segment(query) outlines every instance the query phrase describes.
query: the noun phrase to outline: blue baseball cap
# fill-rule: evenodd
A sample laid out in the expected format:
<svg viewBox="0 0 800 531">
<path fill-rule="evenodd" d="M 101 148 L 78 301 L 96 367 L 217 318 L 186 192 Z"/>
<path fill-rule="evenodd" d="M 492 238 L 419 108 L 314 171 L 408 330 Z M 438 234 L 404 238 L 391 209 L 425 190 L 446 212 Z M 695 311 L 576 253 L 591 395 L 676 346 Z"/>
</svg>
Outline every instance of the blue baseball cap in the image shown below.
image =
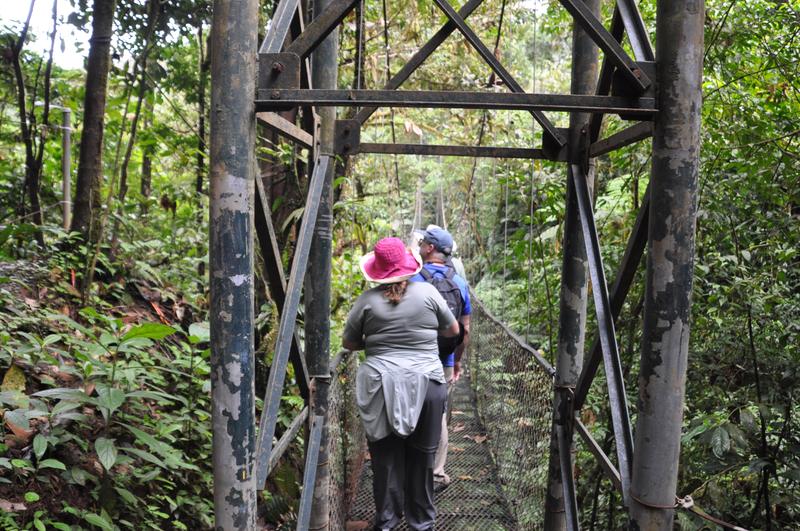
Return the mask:
<svg viewBox="0 0 800 531">
<path fill-rule="evenodd" d="M 452 235 L 446 230 L 439 227 L 430 227 L 421 233 L 424 241 L 434 245 L 435 248 L 446 255 L 450 255 L 452 252 L 454 243 Z"/>
</svg>

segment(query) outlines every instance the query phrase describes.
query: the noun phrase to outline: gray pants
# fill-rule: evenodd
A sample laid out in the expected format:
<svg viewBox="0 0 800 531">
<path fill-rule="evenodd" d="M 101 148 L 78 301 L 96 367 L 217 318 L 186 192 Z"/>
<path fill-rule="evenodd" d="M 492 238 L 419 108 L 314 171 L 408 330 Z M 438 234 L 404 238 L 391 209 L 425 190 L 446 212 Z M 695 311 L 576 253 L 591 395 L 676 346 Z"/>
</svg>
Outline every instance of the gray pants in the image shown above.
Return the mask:
<svg viewBox="0 0 800 531">
<path fill-rule="evenodd" d="M 450 476 L 444 472 L 449 444 L 448 431 L 448 425 L 452 411 L 451 400 L 452 393 L 455 386 L 453 382 L 454 371 L 454 367 L 443 367 L 445 378 L 447 382 L 447 390 L 448 404 L 447 409 L 442 417 L 442 426 L 440 439 L 434 462 L 434 481 L 442 483 L 446 485 L 450 483 Z"/>
<path fill-rule="evenodd" d="M 416 429 L 408 438 L 402 438 L 392 434 L 385 438 L 368 444 L 371 456 L 371 464 L 373 472 L 373 493 L 376 509 L 375 528 L 389 530 L 400 524 L 403 514 L 410 529 L 420 531 L 433 529 L 436 513 L 433 501 L 433 466 L 435 453 L 438 446 L 447 394 L 446 385 L 431 381 L 428 386 L 426 395 Z"/>
</svg>

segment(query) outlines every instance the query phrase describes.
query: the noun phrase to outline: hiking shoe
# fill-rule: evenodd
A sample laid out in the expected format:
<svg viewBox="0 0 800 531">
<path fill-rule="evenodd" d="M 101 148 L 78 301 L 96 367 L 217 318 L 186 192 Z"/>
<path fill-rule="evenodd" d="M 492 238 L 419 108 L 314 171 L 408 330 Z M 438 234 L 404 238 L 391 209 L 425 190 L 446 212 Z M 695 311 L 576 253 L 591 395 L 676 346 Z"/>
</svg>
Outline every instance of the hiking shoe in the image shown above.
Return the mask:
<svg viewBox="0 0 800 531">
<path fill-rule="evenodd" d="M 449 482 L 439 481 L 435 481 L 434 484 L 433 491 L 437 494 L 442 492 L 446 489 L 447 489 L 450 484 Z"/>
</svg>

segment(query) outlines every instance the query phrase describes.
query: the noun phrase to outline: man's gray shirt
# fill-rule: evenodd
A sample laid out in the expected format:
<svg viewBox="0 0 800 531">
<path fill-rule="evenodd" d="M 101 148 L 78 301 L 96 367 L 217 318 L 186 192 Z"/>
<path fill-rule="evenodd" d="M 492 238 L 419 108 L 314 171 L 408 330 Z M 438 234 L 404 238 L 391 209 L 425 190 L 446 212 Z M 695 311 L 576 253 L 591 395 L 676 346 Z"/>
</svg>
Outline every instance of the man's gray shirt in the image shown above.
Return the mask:
<svg viewBox="0 0 800 531">
<path fill-rule="evenodd" d="M 410 435 L 415 429 L 427 390 L 428 381 L 446 382 L 439 358 L 437 340 L 438 332 L 451 326 L 455 319 L 441 295 L 430 283 L 410 282 L 401 301 L 395 305 L 385 299 L 381 286 L 365 291 L 356 301 L 348 317 L 343 337 L 351 342 L 365 345 L 366 361 L 359 367 L 356 384 L 356 399 L 368 439 L 374 441 L 382 439 L 392 432 L 403 437 Z"/>
</svg>

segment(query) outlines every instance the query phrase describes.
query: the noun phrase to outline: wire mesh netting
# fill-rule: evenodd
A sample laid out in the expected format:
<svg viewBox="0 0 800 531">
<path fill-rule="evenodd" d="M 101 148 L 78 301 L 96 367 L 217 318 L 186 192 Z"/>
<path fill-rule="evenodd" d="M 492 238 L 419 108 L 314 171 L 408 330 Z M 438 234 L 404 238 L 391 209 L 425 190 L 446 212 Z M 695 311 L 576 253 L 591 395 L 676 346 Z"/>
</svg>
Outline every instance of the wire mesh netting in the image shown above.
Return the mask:
<svg viewBox="0 0 800 531">
<path fill-rule="evenodd" d="M 437 512 L 436 529 L 444 531 L 501 531 L 514 530 L 518 528 L 499 486 L 495 469 L 485 433 L 475 410 L 475 398 L 467 376 L 458 382 L 452 396 L 452 415 L 449 427 L 449 447 L 446 470 L 452 480 L 447 489 L 436 495 L 435 502 Z M 372 468 L 367 464 L 363 469 L 357 497 L 351 511 L 350 520 L 372 523 L 374 516 L 374 507 L 372 495 Z M 407 530 L 405 523 L 395 530 Z"/>
<path fill-rule="evenodd" d="M 436 497 L 437 529 L 470 531 L 533 530 L 542 528 L 546 490 L 552 413 L 552 368 L 535 350 L 490 314 L 478 300 L 474 297 L 470 346 L 464 376 L 458 383 L 451 399 L 450 444 L 446 469 L 451 478 L 451 485 Z M 329 451 L 331 462 L 331 529 L 345 529 L 347 520 L 371 523 L 374 517 L 371 466 L 365 466 L 366 449 L 365 438 L 355 405 L 354 390 L 357 359 L 348 355 L 340 365 L 331 387 L 329 419 L 330 426 Z"/>
<path fill-rule="evenodd" d="M 547 488 L 547 475 L 552 414 L 552 367 L 531 347 L 489 313 L 475 297 L 472 303 L 471 343 L 467 362 L 477 401 L 478 413 L 488 436 L 487 442 L 493 457 L 502 491 L 521 530 L 541 529 Z"/>
<path fill-rule="evenodd" d="M 351 506 L 358 487 L 358 483 L 365 457 L 366 441 L 362 425 L 357 412 L 355 397 L 355 377 L 358 364 L 357 356 L 342 351 L 333 362 L 335 368 L 329 393 L 328 428 L 329 428 L 328 451 L 330 470 L 329 504 L 330 516 L 330 530 L 345 530 L 348 512 Z"/>
</svg>

